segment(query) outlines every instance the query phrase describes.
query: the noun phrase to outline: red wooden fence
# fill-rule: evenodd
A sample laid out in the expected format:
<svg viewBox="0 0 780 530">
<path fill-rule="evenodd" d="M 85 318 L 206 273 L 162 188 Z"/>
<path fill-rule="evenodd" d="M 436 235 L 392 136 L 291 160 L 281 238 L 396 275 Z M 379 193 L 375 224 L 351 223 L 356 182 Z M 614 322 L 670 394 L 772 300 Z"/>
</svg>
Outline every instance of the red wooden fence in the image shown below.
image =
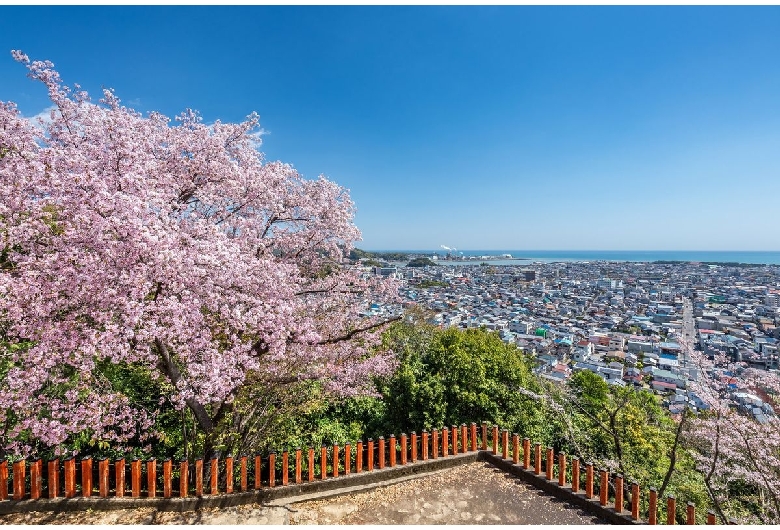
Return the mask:
<svg viewBox="0 0 780 530">
<path fill-rule="evenodd" d="M 237 465 L 233 457 L 228 456 L 222 461 L 215 458 L 206 463 L 209 474 L 209 489 L 204 491 L 204 460 L 183 460 L 175 467 L 170 459 L 159 463 L 155 459 L 130 461 L 130 490 L 126 490 L 126 459 L 98 461 L 95 467 L 91 458 L 81 459 L 77 467 L 75 458 L 63 460 L 53 459 L 44 467 L 42 460 L 0 461 L 0 502 L 13 502 L 27 499 L 89 497 L 96 493 L 100 497 L 178 497 L 232 494 L 237 483 L 241 492 L 250 490 L 249 477 L 254 476 L 253 486 L 255 490 L 288 485 L 291 473 L 295 484 L 339 477 L 342 469 L 344 475 L 367 472 L 388 467 L 405 466 L 420 460 L 443 458 L 477 450 L 478 438 L 483 451 L 490 449 L 492 453 L 530 472 L 543 476 L 552 483 L 577 493 L 584 489 L 585 498 L 593 499 L 597 492 L 600 506 L 614 505 L 614 510 L 636 521 L 643 515 L 649 524 L 658 524 L 659 501 L 656 489 L 649 488 L 645 505 L 641 501 L 641 492 L 638 483 L 625 484 L 622 475 L 611 476 L 607 470 L 600 470 L 597 476 L 592 463 L 585 463 L 585 474 L 581 477 L 580 458 L 555 455 L 553 448 L 547 448 L 544 455 L 540 444 L 483 422 L 479 431 L 476 423 L 426 431 L 419 436 L 415 433 L 379 437 L 377 445 L 373 439 L 343 446 L 321 447 L 319 463 L 315 462 L 315 451 L 310 447 L 305 454 L 299 447 L 294 454 L 294 466 L 290 465 L 288 452 L 283 452 L 278 462 L 276 454 L 239 457 Z M 675 496 L 668 496 L 665 503 L 665 523 L 674 524 L 678 514 Z M 688 524 L 696 524 L 695 506 L 689 502 L 679 517 Z M 717 518 L 712 511 L 706 514 L 706 524 L 716 524 Z M 162 475 L 162 490 L 158 489 L 158 469 Z M 60 489 L 60 476 L 64 476 L 64 490 Z M 647 506 L 646 513 L 640 513 L 642 506 Z"/>
</svg>

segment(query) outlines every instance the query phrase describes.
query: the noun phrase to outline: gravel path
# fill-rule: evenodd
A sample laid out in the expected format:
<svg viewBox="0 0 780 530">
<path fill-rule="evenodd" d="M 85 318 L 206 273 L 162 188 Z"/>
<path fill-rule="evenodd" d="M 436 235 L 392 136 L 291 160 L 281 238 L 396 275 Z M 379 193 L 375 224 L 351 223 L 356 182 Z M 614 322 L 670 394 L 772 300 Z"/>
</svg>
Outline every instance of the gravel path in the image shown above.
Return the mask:
<svg viewBox="0 0 780 530">
<path fill-rule="evenodd" d="M 443 471 L 427 477 L 348 496 L 325 500 L 291 504 L 290 524 L 551 524 L 599 524 L 601 521 L 575 507 L 559 501 L 487 464 L 478 462 Z"/>
<path fill-rule="evenodd" d="M 203 510 L 185 513 L 161 512 L 151 508 L 104 512 L 92 511 L 56 514 L 36 512 L 0 516 L 1 524 L 306 524 L 575 524 L 603 524 L 603 522 L 575 507 L 562 502 L 543 493 L 485 463 L 477 462 L 437 472 L 427 476 L 359 493 L 354 493 L 324 500 L 301 502 L 283 506 L 265 506 L 257 504 L 228 508 Z"/>
</svg>

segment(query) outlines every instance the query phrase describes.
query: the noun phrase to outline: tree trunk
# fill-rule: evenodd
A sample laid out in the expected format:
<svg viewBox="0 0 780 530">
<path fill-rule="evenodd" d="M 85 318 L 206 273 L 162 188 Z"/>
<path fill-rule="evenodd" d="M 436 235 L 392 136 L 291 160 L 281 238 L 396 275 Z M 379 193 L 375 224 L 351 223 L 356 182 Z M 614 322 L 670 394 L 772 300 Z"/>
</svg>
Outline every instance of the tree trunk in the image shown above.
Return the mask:
<svg viewBox="0 0 780 530">
<path fill-rule="evenodd" d="M 189 398 L 184 401 L 193 414 L 196 423 L 201 429 L 205 436 L 203 457 L 206 461 L 218 455 L 215 449 L 216 444 L 214 438 L 216 421 L 211 416 L 205 406 L 194 398 Z M 181 378 L 181 373 L 172 358 L 168 349 L 161 340 L 155 339 L 155 346 L 160 356 L 160 367 L 172 383 L 175 387 Z M 217 415 L 222 411 L 224 407 L 220 406 Z"/>
<path fill-rule="evenodd" d="M 676 462 L 677 450 L 681 435 L 687 416 L 687 411 L 684 411 L 676 432 L 674 442 L 670 452 L 670 464 L 661 486 L 658 492 L 658 497 L 663 498 L 664 493 L 669 483 L 676 466 Z"/>
</svg>

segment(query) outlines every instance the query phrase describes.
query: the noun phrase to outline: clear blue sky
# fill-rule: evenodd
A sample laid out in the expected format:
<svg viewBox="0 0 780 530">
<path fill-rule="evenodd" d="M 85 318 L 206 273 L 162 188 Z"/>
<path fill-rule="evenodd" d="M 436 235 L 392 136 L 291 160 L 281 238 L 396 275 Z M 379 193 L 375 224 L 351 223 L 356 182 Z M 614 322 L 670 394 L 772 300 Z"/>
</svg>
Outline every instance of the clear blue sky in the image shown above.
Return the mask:
<svg viewBox="0 0 780 530">
<path fill-rule="evenodd" d="M 206 120 L 238 120 L 257 110 L 267 134 L 262 148 L 268 158 L 289 162 L 310 179 L 321 173 L 351 190 L 366 249 L 434 249 L 443 244 L 461 249 L 660 249 L 779 250 L 780 146 L 780 7 L 687 7 L 119 7 L 0 7 L 0 100 L 14 100 L 27 116 L 46 108 L 45 90 L 29 80 L 7 52 L 16 47 L 36 59 L 52 59 L 68 84 L 79 83 L 95 95 L 105 85 L 140 111 L 157 110 L 172 117 L 186 107 L 199 109 Z"/>
</svg>

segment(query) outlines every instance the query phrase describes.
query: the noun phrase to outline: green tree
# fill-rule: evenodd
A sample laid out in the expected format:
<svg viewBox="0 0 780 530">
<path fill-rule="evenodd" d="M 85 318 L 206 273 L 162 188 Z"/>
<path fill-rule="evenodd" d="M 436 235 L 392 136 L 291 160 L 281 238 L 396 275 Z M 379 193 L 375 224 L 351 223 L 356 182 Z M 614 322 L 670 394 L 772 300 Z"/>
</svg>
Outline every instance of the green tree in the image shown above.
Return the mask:
<svg viewBox="0 0 780 530">
<path fill-rule="evenodd" d="M 393 375 L 379 382 L 379 390 L 385 402 L 386 414 L 383 427 L 390 432 L 409 431 L 484 421 L 497 424 L 516 432 L 531 433 L 538 432 L 545 424 L 545 407 L 517 390 L 521 388 L 540 390 L 540 385 L 531 372 L 530 360 L 517 347 L 504 343 L 497 334 L 483 329 L 464 330 L 453 328 L 442 330 L 427 324 L 405 321 L 394 325 L 385 333 L 385 346 L 392 349 L 398 357 L 399 366 Z"/>
<path fill-rule="evenodd" d="M 577 427 L 568 441 L 579 455 L 622 474 L 631 480 L 635 480 L 644 488 L 652 486 L 658 488 L 660 497 L 675 493 L 683 508 L 688 501 L 694 502 L 703 515 L 709 504 L 701 475 L 695 471 L 695 464 L 689 451 L 682 445 L 680 435 L 687 421 L 685 414 L 677 421 L 661 406 L 657 397 L 648 391 L 608 384 L 597 374 L 587 371 L 582 371 L 573 375 L 566 390 L 560 393 L 558 399 Z M 682 510 L 678 517 L 684 518 Z"/>
<path fill-rule="evenodd" d="M 419 257 L 421 258 L 416 258 L 409 261 L 406 267 L 418 267 L 433 266 L 437 266 L 438 264 L 429 258 L 425 257 Z"/>
</svg>

